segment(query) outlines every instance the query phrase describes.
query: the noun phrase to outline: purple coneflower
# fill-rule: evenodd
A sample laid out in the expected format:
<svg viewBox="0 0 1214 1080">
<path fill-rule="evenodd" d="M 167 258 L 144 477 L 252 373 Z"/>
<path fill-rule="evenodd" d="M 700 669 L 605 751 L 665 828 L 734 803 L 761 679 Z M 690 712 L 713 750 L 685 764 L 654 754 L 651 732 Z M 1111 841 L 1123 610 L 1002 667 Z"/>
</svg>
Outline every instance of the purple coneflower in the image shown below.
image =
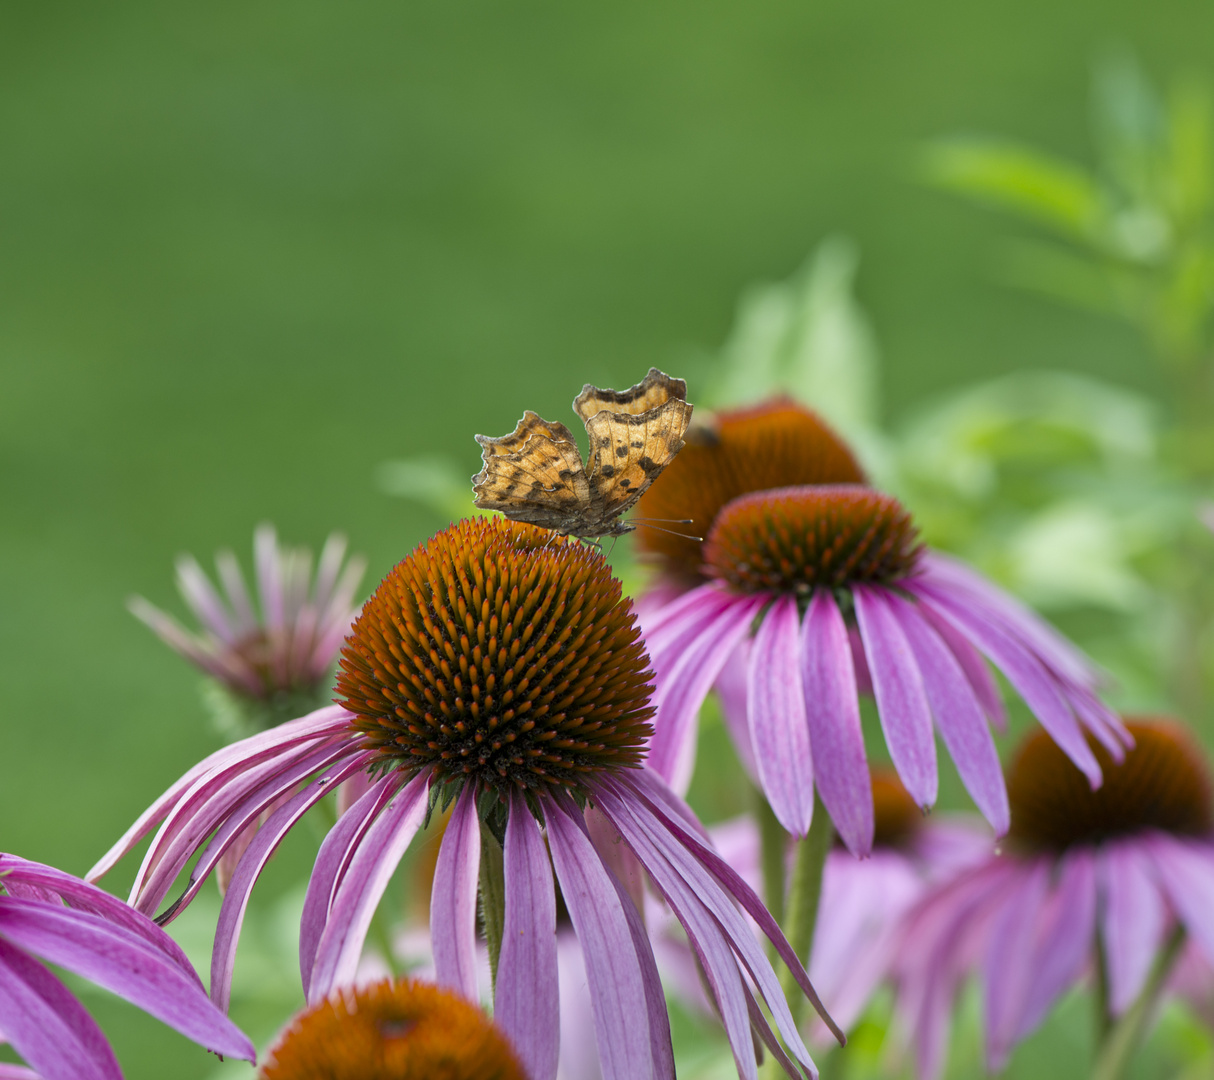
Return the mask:
<svg viewBox="0 0 1214 1080">
<path fill-rule="evenodd" d="M 531 1080 L 551 1080 L 559 1048 L 554 871 L 586 961 L 600 1061 L 608 1080 L 674 1076 L 665 1000 L 635 902 L 608 866 L 619 854 L 596 847 L 583 808 L 589 803 L 635 856 L 683 925 L 714 992 L 742 1077 L 757 1076 L 752 1026 L 791 1075 L 815 1072 L 773 970 L 738 910 L 739 903 L 768 934 L 805 994 L 818 1003 L 802 966 L 753 892 L 714 851 L 690 810 L 642 762 L 649 735 L 651 672 L 630 605 L 600 554 L 525 525 L 483 519 L 458 523 L 419 547 L 389 574 L 365 606 L 343 648 L 337 688 L 343 702 L 221 750 L 190 771 L 147 811 L 91 874 L 97 877 L 161 821 L 134 885 L 130 902 L 146 913 L 157 909 L 194 852 L 204 849 L 185 892 L 161 918 L 165 921 L 191 899 L 230 841 L 264 808 L 290 791 L 240 859 L 221 908 L 212 965 L 212 997 L 226 1006 L 238 931 L 252 885 L 283 835 L 337 783 L 369 768 L 377 775 L 366 794 L 341 817 L 321 846 L 306 895 L 300 945 L 304 989 L 311 1003 L 352 979 L 373 913 L 398 862 L 436 804 L 452 806 L 433 877 L 430 923 L 438 982 L 475 998 L 478 878 L 491 954 L 496 954 L 495 1018 L 517 1049 Z M 763 999 L 789 1052 L 777 1044 L 757 999 Z"/>
<path fill-rule="evenodd" d="M 258 1074 L 259 1080 L 371 1080 L 379 1077 L 414 1080 L 529 1080 L 508 1040 L 476 1006 L 447 990 L 413 980 L 384 981 L 365 987 L 336 989 L 331 995 L 299 1013 L 273 1047 Z"/>
<path fill-rule="evenodd" d="M 996 666 L 1093 785 L 1100 783 L 1100 768 L 1082 733 L 1087 729 L 1118 760 L 1127 737 L 1118 719 L 1094 696 L 1095 671 L 1081 653 L 1040 620 L 968 568 L 922 547 L 910 516 L 896 500 L 867 487 L 849 451 L 812 414 L 787 401 L 720 416 L 716 429 L 691 441 L 641 500 L 645 518 L 689 519 L 704 543 L 640 527 L 640 542 L 664 570 L 655 600 L 642 604 L 645 638 L 657 675 L 655 730 L 648 763 L 678 790 L 685 789 L 693 768 L 697 713 L 707 693 L 730 663 L 744 673 L 744 693 L 722 697 L 735 736 L 740 728 L 764 795 L 782 826 L 793 836 L 808 833 L 816 790 L 850 851 L 865 854 L 873 842 L 873 809 L 857 693 L 870 684 L 894 766 L 915 803 L 926 809 L 937 799 L 937 766 L 933 722 L 977 806 L 1001 835 L 1009 827 L 1006 791 L 988 722 L 1003 724 L 1003 705 L 982 654 Z"/>
<path fill-rule="evenodd" d="M 1092 748 L 1104 769 L 1105 784 L 1096 792 L 1062 751 L 1039 732 L 1028 737 L 1008 773 L 1012 818 L 1004 855 L 989 857 L 925 898 L 908 917 L 897 953 L 898 1015 L 916 1045 L 920 1077 L 937 1077 L 944 1062 L 953 1000 L 961 983 L 975 973 L 984 989 L 987 1058 L 991 1070 L 1001 1069 L 1014 1045 L 1035 1030 L 1059 996 L 1095 967 L 1100 970 L 1109 1016 L 1118 1018 L 1137 1000 L 1163 953 L 1174 953 L 1184 932 L 1208 963 L 1214 963 L 1214 823 L 1209 772 L 1200 749 L 1180 724 L 1131 720 L 1127 725 L 1136 742 L 1119 765 L 1096 743 Z"/>
<path fill-rule="evenodd" d="M 121 1069 L 104 1035 L 71 991 L 39 961 L 54 963 L 122 997 L 213 1052 L 255 1061 L 255 1047 L 211 1001 L 182 950 L 155 923 L 100 889 L 53 868 L 8 854 L 0 854 L 0 1041 L 7 1039 L 33 1070 L 0 1063 L 0 1077 L 10 1080 L 121 1080 Z"/>
<path fill-rule="evenodd" d="M 313 583 L 310 550 L 281 548 L 272 525 L 261 525 L 255 532 L 254 547 L 259 613 L 255 608 L 236 557 L 227 549 L 216 554 L 216 565 L 223 592 L 222 597 L 193 556 L 183 555 L 177 560 L 177 587 L 203 628 L 192 634 L 175 619 L 140 596 L 132 598 L 127 606 L 166 643 L 214 679 L 253 713 L 252 726 L 257 730 L 314 708 L 327 700 L 334 663 L 357 610 L 353 601 L 366 564 L 360 556 L 345 562 L 346 539 L 333 533 L 324 544 Z"/>
</svg>

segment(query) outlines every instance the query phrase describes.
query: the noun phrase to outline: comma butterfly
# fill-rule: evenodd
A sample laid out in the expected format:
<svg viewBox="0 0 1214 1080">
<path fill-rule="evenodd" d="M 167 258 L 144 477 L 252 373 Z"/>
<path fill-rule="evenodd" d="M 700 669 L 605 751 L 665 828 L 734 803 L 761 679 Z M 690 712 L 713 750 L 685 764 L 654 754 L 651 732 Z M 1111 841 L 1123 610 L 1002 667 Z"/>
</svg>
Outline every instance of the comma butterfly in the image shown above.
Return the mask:
<svg viewBox="0 0 1214 1080">
<path fill-rule="evenodd" d="M 572 404 L 585 426 L 589 440 L 589 469 L 585 467 L 572 433 L 562 424 L 546 421 L 528 409 L 512 434 L 497 438 L 475 435 L 482 448 L 484 469 L 473 478 L 475 505 L 480 509 L 501 511 L 506 517 L 581 538 L 624 535 L 636 526 L 619 520 L 681 449 L 693 408 L 686 400 L 686 384 L 652 367 L 643 381 L 626 391 L 602 390 L 587 384 Z"/>
</svg>

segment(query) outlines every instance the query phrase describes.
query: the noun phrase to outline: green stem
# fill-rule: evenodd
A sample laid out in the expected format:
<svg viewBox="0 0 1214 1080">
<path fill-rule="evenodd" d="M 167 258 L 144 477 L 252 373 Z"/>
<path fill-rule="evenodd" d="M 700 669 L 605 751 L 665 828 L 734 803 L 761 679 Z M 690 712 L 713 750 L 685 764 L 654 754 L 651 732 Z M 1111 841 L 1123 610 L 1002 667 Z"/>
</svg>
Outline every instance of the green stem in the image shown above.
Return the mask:
<svg viewBox="0 0 1214 1080">
<path fill-rule="evenodd" d="M 786 881 L 786 856 L 789 836 L 776 818 L 767 800 L 760 791 L 756 790 L 756 815 L 759 827 L 761 863 L 764 902 L 777 924 L 783 924 Z"/>
<path fill-rule="evenodd" d="M 1112 1020 L 1109 1005 L 1109 985 L 1106 950 L 1101 936 L 1097 935 L 1096 941 L 1095 972 L 1095 1021 L 1097 1046 L 1103 1046 L 1108 1038 L 1109 1032 L 1112 1026 Z"/>
<path fill-rule="evenodd" d="M 504 930 L 505 890 L 503 850 L 496 837 L 488 827 L 482 824 L 481 831 L 482 838 L 479 883 L 482 915 L 489 956 L 494 992 L 496 987 L 496 977 Z"/>
<path fill-rule="evenodd" d="M 1099 1049 L 1092 1074 L 1092 1080 L 1119 1080 L 1124 1074 L 1145 1033 L 1148 1020 L 1154 1011 L 1165 983 L 1179 956 L 1184 939 L 1184 929 L 1178 926 L 1170 936 L 1161 951 L 1139 997 L 1130 1008 L 1109 1030 Z"/>
<path fill-rule="evenodd" d="M 816 794 L 811 826 L 808 835 L 797 843 L 796 857 L 788 893 L 783 928 L 794 952 L 808 968 L 821 891 L 824 866 L 833 840 L 833 822 Z M 782 984 L 794 1018 L 799 1024 L 807 1003 L 791 971 L 785 969 L 782 973 Z"/>
</svg>

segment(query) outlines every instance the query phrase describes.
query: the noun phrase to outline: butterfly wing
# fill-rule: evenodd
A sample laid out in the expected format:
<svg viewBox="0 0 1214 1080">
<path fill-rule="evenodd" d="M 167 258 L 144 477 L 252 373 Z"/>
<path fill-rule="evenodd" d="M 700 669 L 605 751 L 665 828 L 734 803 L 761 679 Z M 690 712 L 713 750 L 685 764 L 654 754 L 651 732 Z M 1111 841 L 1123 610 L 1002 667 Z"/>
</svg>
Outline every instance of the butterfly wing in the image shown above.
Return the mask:
<svg viewBox="0 0 1214 1080">
<path fill-rule="evenodd" d="M 586 386 L 573 405 L 584 421 L 590 442 L 588 477 L 591 493 L 591 512 L 605 523 L 627 511 L 680 450 L 693 408 L 686 401 L 686 386 L 683 380 L 672 379 L 652 367 L 644 380 L 629 390 L 618 392 Z"/>
<path fill-rule="evenodd" d="M 511 434 L 497 438 L 475 435 L 481 447 L 484 467 L 473 479 L 474 503 L 479 509 L 499 511 L 511 519 L 562 532 L 574 531 L 591 498 L 591 490 L 578 447 L 569 429 L 562 424 L 544 420 L 528 409 Z"/>
</svg>

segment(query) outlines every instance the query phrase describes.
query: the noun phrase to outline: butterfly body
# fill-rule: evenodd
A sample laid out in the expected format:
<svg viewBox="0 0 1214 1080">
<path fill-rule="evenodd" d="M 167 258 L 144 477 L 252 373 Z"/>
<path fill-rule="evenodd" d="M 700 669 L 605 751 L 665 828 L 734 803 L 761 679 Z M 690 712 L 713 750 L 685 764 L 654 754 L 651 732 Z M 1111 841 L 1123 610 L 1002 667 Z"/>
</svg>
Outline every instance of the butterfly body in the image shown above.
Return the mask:
<svg viewBox="0 0 1214 1080">
<path fill-rule="evenodd" d="M 476 507 L 501 512 L 512 519 L 580 538 L 620 536 L 636 528 L 621 518 L 683 446 L 683 437 L 693 409 L 686 401 L 686 384 L 652 368 L 642 382 L 626 391 L 601 390 L 587 384 L 572 404 L 585 426 L 589 442 L 589 459 L 585 465 L 573 435 L 565 425 L 546 421 L 528 409 L 511 434 L 497 438 L 478 435 L 485 468 L 472 479 Z"/>
</svg>

